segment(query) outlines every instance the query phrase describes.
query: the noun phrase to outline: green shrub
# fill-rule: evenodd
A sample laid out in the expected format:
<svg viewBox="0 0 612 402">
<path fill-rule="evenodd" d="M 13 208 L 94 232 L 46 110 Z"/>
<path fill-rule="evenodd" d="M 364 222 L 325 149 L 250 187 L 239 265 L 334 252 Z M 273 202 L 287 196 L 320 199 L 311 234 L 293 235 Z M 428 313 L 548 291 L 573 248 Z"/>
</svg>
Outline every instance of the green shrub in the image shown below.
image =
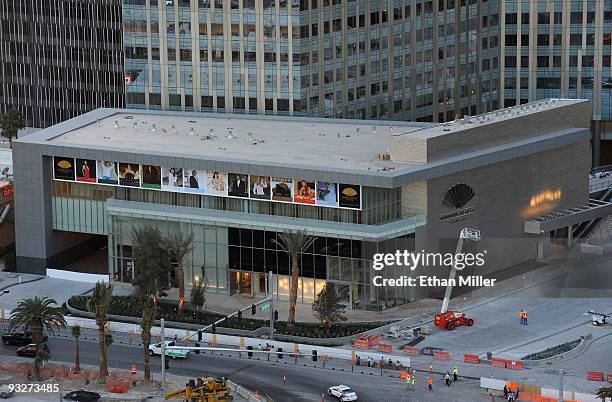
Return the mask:
<svg viewBox="0 0 612 402">
<path fill-rule="evenodd" d="M 317 323 L 297 323 L 291 328 L 287 327 L 287 323 L 279 320 L 275 325 L 276 332 L 280 334 L 316 338 L 332 338 L 348 336 L 376 328 L 389 323 L 389 322 L 354 323 L 337 323 L 329 327 L 324 327 Z M 158 305 L 157 319 L 163 318 L 168 321 L 196 324 L 206 326 L 220 319 L 223 315 L 204 311 L 196 311 L 187 308 L 181 316 L 175 303 L 169 301 L 161 300 Z M 134 317 L 142 317 L 142 305 L 138 299 L 132 296 L 114 296 L 109 309 L 109 314 Z M 225 328 L 247 330 L 252 331 L 261 327 L 268 327 L 268 323 L 264 320 L 248 318 L 239 319 L 234 316 L 220 325 Z M 68 300 L 71 307 L 81 311 L 87 311 L 86 306 L 89 296 L 73 296 Z"/>
</svg>

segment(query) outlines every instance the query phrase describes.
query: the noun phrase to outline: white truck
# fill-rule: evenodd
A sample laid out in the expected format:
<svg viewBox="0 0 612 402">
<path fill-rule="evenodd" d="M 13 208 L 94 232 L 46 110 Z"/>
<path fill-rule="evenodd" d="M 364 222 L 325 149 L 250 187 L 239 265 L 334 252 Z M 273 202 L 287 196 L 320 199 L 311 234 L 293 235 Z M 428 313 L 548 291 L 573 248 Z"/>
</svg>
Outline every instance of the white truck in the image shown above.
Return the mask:
<svg viewBox="0 0 612 402">
<path fill-rule="evenodd" d="M 177 346 L 174 341 L 165 341 L 165 355 L 174 359 L 180 358 L 187 359 L 189 352 L 188 350 L 182 350 L 168 349 L 169 346 Z M 161 356 L 161 341 L 160 343 L 154 344 L 149 344 L 149 354 L 152 356 L 158 355 Z"/>
</svg>

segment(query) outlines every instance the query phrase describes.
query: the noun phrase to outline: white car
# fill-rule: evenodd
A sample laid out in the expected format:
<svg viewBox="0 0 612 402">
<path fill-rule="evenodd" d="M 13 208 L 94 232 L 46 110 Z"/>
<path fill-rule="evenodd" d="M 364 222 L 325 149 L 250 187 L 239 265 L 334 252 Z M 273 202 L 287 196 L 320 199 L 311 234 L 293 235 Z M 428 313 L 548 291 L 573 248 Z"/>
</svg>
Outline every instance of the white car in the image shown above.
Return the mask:
<svg viewBox="0 0 612 402">
<path fill-rule="evenodd" d="M 349 387 L 345 385 L 339 385 L 333 386 L 328 388 L 328 395 L 335 397 L 340 401 L 357 401 L 357 396 L 356 392 Z"/>
<path fill-rule="evenodd" d="M 14 394 L 14 389 L 9 387 L 8 385 L 0 385 L 0 399 L 7 399 L 13 396 Z"/>
<path fill-rule="evenodd" d="M 189 350 L 180 350 L 168 349 L 169 346 L 177 346 L 174 341 L 165 341 L 166 347 L 165 351 L 165 355 L 174 359 L 179 358 L 188 358 Z M 161 356 L 161 343 L 156 343 L 158 344 L 153 344 L 149 345 L 149 354 L 152 356 L 157 355 Z"/>
</svg>

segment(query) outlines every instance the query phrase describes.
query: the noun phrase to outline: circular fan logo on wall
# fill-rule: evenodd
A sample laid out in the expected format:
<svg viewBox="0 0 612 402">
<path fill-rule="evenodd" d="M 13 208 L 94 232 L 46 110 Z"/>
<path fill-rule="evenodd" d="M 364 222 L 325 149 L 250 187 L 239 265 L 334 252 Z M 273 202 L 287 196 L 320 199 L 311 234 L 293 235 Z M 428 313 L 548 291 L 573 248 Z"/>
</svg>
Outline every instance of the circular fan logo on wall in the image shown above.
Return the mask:
<svg viewBox="0 0 612 402">
<path fill-rule="evenodd" d="M 445 206 L 452 210 L 452 211 L 439 215 L 441 220 L 450 223 L 460 222 L 467 219 L 467 216 L 473 214 L 476 208 L 472 205 L 468 205 L 475 196 L 474 190 L 468 185 L 464 183 L 458 183 L 449 188 L 445 194 L 441 202 Z"/>
</svg>

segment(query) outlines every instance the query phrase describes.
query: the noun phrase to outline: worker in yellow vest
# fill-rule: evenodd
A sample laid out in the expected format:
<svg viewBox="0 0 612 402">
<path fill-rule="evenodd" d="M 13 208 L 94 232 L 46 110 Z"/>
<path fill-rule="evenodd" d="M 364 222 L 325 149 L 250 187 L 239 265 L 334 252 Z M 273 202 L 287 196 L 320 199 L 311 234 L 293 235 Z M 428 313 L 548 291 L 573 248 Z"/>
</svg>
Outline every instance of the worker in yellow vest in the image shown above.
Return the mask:
<svg viewBox="0 0 612 402">
<path fill-rule="evenodd" d="M 458 379 L 458 368 L 455 366 L 452 373 L 453 375 L 453 380 L 455 383 Z"/>
<path fill-rule="evenodd" d="M 416 377 L 413 375 L 411 380 L 412 390 L 413 391 L 417 390 L 416 389 Z"/>
</svg>

